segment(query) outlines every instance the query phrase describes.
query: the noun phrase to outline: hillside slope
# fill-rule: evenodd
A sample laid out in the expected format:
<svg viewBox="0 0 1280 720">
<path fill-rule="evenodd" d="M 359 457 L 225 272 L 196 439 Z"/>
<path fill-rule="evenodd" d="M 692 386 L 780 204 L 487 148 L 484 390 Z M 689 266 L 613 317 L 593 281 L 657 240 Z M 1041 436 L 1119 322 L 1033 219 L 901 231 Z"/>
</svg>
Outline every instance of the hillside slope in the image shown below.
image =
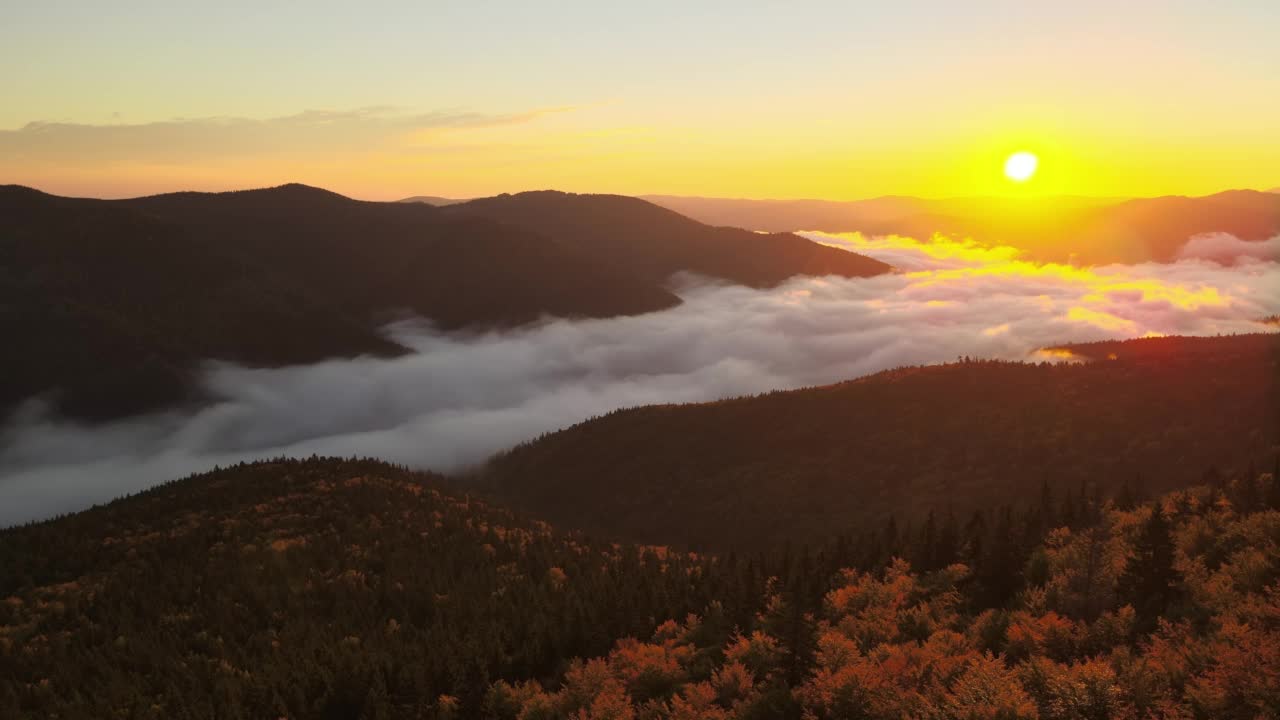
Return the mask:
<svg viewBox="0 0 1280 720">
<path fill-rule="evenodd" d="M 255 366 L 313 362 L 327 357 L 399 352 L 377 329 L 390 312 L 414 311 L 446 329 L 520 324 L 544 315 L 606 317 L 655 311 L 678 304 L 679 299 L 655 284 L 598 263 L 550 239 L 483 219 L 446 217 L 426 205 L 360 202 L 303 185 L 220 194 L 184 193 L 120 201 L 60 198 L 17 186 L 0 187 L 0 334 L 21 341 L 21 352 L 6 353 L 0 367 L 6 379 L 0 394 L 0 414 L 30 396 L 55 390 L 59 409 L 76 417 L 94 419 L 125 415 L 192 398 L 194 369 L 201 360 L 222 359 Z"/>
<path fill-rule="evenodd" d="M 619 266 L 655 282 L 663 282 L 674 272 L 687 271 L 755 287 L 773 286 L 795 275 L 871 276 L 889 271 L 889 266 L 871 258 L 817 244 L 790 233 L 762 234 L 732 227 L 711 227 L 640 199 L 614 195 L 586 195 L 541 191 L 497 196 L 453 204 L 441 209 L 447 214 L 486 217 L 553 237 L 604 264 Z"/>
<path fill-rule="evenodd" d="M 594 542 L 442 489 L 439 478 L 370 461 L 313 459 L 244 465 L 181 480 L 114 503 L 43 523 L 0 531 L 0 714 L 7 718 L 197 717 L 240 718 L 361 718 L 365 707 L 417 718 L 442 695 L 481 692 L 487 681 L 555 678 L 570 656 L 603 654 L 618 636 L 651 634 L 657 622 L 705 607 L 718 584 L 707 580 L 709 560 L 647 548 Z"/>
<path fill-rule="evenodd" d="M 1150 484 L 1184 485 L 1199 480 L 1204 468 L 1241 462 L 1240 458 L 1268 459 L 1280 439 L 1280 399 L 1277 388 L 1280 334 L 1211 338 L 1163 338 L 1079 346 L 1075 353 L 1100 359 L 1078 364 L 1031 364 L 980 361 L 894 370 L 837 385 L 701 404 L 654 406 L 618 411 L 522 445 L 492 460 L 481 479 L 498 497 L 556 522 L 641 540 L 686 543 L 698 548 L 757 547 L 840 532 L 874 518 L 920 519 L 929 510 L 962 514 L 979 507 L 1034 498 L 1045 483 L 1060 496 L 1088 482 L 1112 489 L 1141 475 Z"/>
<path fill-rule="evenodd" d="M 765 608 L 751 627 L 716 639 L 717 613 L 673 619 L 647 639 L 621 638 L 607 657 L 576 661 L 557 688 L 499 682 L 488 691 L 494 718 L 661 718 L 665 720 L 822 720 L 930 718 L 938 720 L 1057 720 L 1162 718 L 1271 719 L 1280 707 L 1280 585 L 1280 484 L 1268 473 L 1174 493 L 1147 504 L 1106 501 L 1077 520 L 1020 523 L 999 512 L 994 536 L 987 536 L 981 513 L 950 535 L 943 562 L 921 566 L 904 558 L 836 565 L 838 573 L 821 570 L 830 554 L 805 555 L 769 590 Z M 1009 585 L 1003 600 L 983 591 L 993 581 Z"/>
<path fill-rule="evenodd" d="M 0 334 L 23 339 L 23 352 L 7 354 L 0 368 L 7 380 L 0 392 L 0 416 L 32 396 L 47 394 L 60 411 L 79 419 L 104 420 L 196 399 L 195 374 L 199 362 L 216 358 L 259 367 L 312 362 L 328 357 L 394 353 L 403 350 L 380 335 L 378 325 L 396 313 L 411 311 L 447 330 L 519 325 L 543 317 L 612 317 L 660 310 L 680 303 L 664 286 L 672 272 L 689 271 L 753 285 L 774 284 L 796 274 L 870 275 L 889 269 L 879 262 L 789 235 L 771 236 L 706 226 L 644 202 L 626 198 L 538 193 L 468 202 L 440 208 L 417 202 L 367 203 L 299 184 L 267 189 L 224 193 L 180 193 L 116 201 L 62 198 L 19 186 L 0 186 L 0 301 Z"/>
<path fill-rule="evenodd" d="M 867 527 L 812 548 L 783 548 L 748 558 L 696 556 L 663 548 L 617 545 L 559 531 L 443 487 L 440 479 L 371 461 L 316 459 L 243 465 L 182 480 L 72 516 L 0 532 L 0 707 L 8 718 L 214 718 L 567 720 L 604 717 L 667 720 L 974 718 L 1266 717 L 1279 700 L 1280 487 L 1273 473 L 1238 474 L 1144 504 L 1131 493 L 983 508 L 964 522 L 924 523 L 913 533 Z"/>
</svg>

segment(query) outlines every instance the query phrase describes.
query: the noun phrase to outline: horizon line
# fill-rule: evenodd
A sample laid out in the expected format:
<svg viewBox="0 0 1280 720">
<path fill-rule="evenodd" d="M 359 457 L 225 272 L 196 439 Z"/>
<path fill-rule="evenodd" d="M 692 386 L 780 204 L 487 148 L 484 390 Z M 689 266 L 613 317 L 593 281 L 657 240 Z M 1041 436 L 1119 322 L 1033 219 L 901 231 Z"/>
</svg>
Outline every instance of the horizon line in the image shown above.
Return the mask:
<svg viewBox="0 0 1280 720">
<path fill-rule="evenodd" d="M 1029 202 L 1063 200 L 1114 202 L 1134 200 L 1170 198 L 1205 198 L 1233 192 L 1254 192 L 1280 195 L 1280 186 L 1267 189 L 1255 187 L 1231 187 L 1205 194 L 1170 193 L 1155 195 L 1082 195 L 1078 194 L 968 195 L 931 196 L 891 193 L 848 199 L 840 199 L 813 197 L 756 197 L 676 194 L 653 192 L 640 193 L 580 192 L 548 187 L 509 191 L 466 197 L 420 193 L 389 199 L 361 197 L 346 194 L 321 185 L 298 181 L 290 181 L 281 183 L 208 190 L 186 188 L 134 195 L 75 195 L 63 194 L 20 182 L 0 182 L 0 187 L 22 187 L 53 196 L 79 199 L 102 200 L 128 200 L 183 193 L 215 194 L 275 189 L 292 186 L 302 186 L 330 192 L 357 201 L 394 203 L 414 201 L 419 198 L 431 198 L 456 203 L 492 197 L 539 192 L 558 192 L 571 195 L 599 195 L 628 197 L 649 201 L 653 199 L 673 199 L 734 202 L 854 204 L 882 200 L 917 200 L 937 202 L 992 201 L 1025 201 Z"/>
</svg>

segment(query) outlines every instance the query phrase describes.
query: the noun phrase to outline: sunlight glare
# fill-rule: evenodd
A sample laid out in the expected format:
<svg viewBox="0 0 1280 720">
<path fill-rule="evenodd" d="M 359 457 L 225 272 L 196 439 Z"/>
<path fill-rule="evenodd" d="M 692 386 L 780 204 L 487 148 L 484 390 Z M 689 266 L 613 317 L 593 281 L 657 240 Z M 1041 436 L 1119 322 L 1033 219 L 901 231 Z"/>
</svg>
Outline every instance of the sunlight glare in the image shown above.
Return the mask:
<svg viewBox="0 0 1280 720">
<path fill-rule="evenodd" d="M 1038 158 L 1032 153 L 1022 151 L 1013 154 L 1006 161 L 1004 168 L 1005 175 L 1010 179 L 1016 182 L 1024 182 L 1033 176 L 1038 166 Z"/>
</svg>

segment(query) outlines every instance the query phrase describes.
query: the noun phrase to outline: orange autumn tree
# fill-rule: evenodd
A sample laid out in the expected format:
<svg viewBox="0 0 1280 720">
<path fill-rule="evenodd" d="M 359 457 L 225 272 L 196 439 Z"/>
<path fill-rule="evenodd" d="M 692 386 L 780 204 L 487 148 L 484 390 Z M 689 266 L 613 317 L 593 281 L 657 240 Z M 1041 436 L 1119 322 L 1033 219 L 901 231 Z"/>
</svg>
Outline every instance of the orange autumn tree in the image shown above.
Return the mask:
<svg viewBox="0 0 1280 720">
<path fill-rule="evenodd" d="M 874 571 L 839 571 L 820 598 L 820 610 L 804 642 L 813 645 L 798 682 L 788 682 L 787 663 L 796 656 L 779 621 L 799 599 L 785 596 L 781 579 L 769 582 L 755 621 L 723 633 L 705 633 L 699 617 L 664 622 L 650 640 L 620 639 L 606 658 L 574 664 L 554 692 L 495 684 L 493 693 L 520 700 L 492 717 L 539 718 L 733 719 L 790 717 L 808 720 L 919 718 L 986 720 L 1113 718 L 1271 718 L 1280 710 L 1280 506 L 1263 498 L 1279 496 L 1273 475 L 1264 474 L 1174 493 L 1144 505 L 1108 502 L 1098 506 L 1090 524 L 1051 527 L 1029 555 L 1020 591 L 1003 607 L 976 607 L 969 593 L 975 582 L 971 567 L 956 562 L 931 572 L 918 572 L 898 557 Z M 1135 587 L 1161 589 L 1158 604 L 1134 605 Z"/>
</svg>

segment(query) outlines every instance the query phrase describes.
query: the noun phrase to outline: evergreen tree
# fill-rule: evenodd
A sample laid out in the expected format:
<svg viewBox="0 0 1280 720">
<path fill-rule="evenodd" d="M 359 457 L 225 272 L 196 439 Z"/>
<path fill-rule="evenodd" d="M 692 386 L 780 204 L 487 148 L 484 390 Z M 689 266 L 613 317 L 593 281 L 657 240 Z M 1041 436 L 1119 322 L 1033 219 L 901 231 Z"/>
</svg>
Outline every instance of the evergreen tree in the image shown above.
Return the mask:
<svg viewBox="0 0 1280 720">
<path fill-rule="evenodd" d="M 1062 510 L 1059 516 L 1062 525 L 1068 527 L 1075 527 L 1078 520 L 1076 503 L 1072 492 L 1069 488 L 1065 494 L 1063 502 Z"/>
<path fill-rule="evenodd" d="M 1280 455 L 1277 455 L 1275 466 L 1271 475 L 1270 481 L 1266 495 L 1267 497 L 1266 503 L 1267 507 L 1271 509 L 1280 510 Z"/>
<path fill-rule="evenodd" d="M 1055 503 L 1051 486 L 1046 479 L 1042 479 L 1040 493 L 1039 512 L 1041 521 L 1044 527 L 1053 527 L 1056 523 L 1058 519 Z"/>
<path fill-rule="evenodd" d="M 980 605 L 992 607 L 1003 607 L 1014 595 L 1021 582 L 1020 553 L 1016 546 L 1014 519 L 1012 508 L 1005 506 L 1000 509 L 995 522 L 988 545 L 990 549 L 976 577 L 980 587 L 978 592 Z"/>
<path fill-rule="evenodd" d="M 953 511 L 949 509 L 946 517 L 939 531 L 933 555 L 935 568 L 943 568 L 957 561 L 960 547 L 960 533 L 959 526 Z"/>
<path fill-rule="evenodd" d="M 900 553 L 899 546 L 899 532 L 897 524 L 896 517 L 891 515 L 888 520 L 883 535 L 883 553 L 880 559 L 886 560 Z"/>
<path fill-rule="evenodd" d="M 1136 500 L 1134 491 L 1128 479 L 1123 481 L 1120 489 L 1115 498 L 1115 506 L 1117 510 L 1128 511 L 1133 510 L 1136 505 Z"/>
<path fill-rule="evenodd" d="M 976 510 L 965 526 L 961 548 L 960 561 L 969 566 L 972 572 L 976 574 L 980 572 L 983 565 L 987 530 L 985 515 L 981 510 Z"/>
<path fill-rule="evenodd" d="M 1134 544 L 1134 551 L 1119 582 L 1118 591 L 1123 601 L 1132 605 L 1137 613 L 1142 631 L 1149 631 L 1154 628 L 1158 619 L 1178 596 L 1181 583 L 1181 576 L 1174 567 L 1174 546 L 1170 523 L 1157 505 L 1152 508 L 1149 518 L 1143 526 Z"/>
<path fill-rule="evenodd" d="M 938 536 L 936 516 L 933 510 L 930 510 L 927 517 L 919 538 L 916 543 L 911 558 L 913 566 L 923 570 L 931 570 L 936 568 L 937 536 Z"/>
</svg>

